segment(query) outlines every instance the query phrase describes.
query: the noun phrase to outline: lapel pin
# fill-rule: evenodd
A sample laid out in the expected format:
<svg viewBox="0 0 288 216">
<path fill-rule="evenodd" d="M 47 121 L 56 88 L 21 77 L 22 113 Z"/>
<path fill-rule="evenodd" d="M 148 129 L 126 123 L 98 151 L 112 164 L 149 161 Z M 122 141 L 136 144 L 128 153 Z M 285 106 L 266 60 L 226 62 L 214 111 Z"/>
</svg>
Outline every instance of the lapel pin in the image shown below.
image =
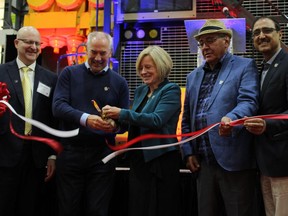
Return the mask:
<svg viewBox="0 0 288 216">
<path fill-rule="evenodd" d="M 224 83 L 223 82 L 225 81 L 221 80 L 219 82 L 220 85 Z"/>
</svg>

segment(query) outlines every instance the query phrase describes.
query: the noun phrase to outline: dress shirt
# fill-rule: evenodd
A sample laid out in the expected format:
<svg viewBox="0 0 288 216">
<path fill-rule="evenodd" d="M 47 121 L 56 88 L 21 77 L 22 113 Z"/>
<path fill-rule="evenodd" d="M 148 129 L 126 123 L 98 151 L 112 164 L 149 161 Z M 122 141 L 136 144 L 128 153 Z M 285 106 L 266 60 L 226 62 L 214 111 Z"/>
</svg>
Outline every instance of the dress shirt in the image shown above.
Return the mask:
<svg viewBox="0 0 288 216">
<path fill-rule="evenodd" d="M 260 86 L 262 90 L 262 86 L 264 82 L 266 76 L 269 70 L 269 69 L 277 55 L 278 55 L 282 48 L 280 48 L 267 62 L 263 61 L 262 63 L 263 65 L 261 73 L 261 86 Z"/>
<path fill-rule="evenodd" d="M 204 128 L 207 127 L 207 108 L 209 104 L 210 98 L 222 64 L 220 62 L 216 64 L 215 68 L 212 71 L 207 63 L 205 63 L 203 70 L 204 68 L 204 76 L 201 85 L 198 99 L 195 126 L 196 130 L 199 130 Z M 213 153 L 208 135 L 207 133 L 206 133 L 196 139 L 197 144 L 198 148 L 198 153 L 201 157 L 204 160 L 209 164 L 215 164 L 216 160 Z"/>
<path fill-rule="evenodd" d="M 21 80 L 22 80 L 23 76 L 23 71 L 20 69 L 24 67 L 29 67 L 30 70 L 26 73 L 28 73 L 28 78 L 29 76 L 30 83 L 32 94 L 33 96 L 34 82 L 35 72 L 36 62 L 35 62 L 30 65 L 26 65 L 18 58 L 16 58 L 16 60 L 18 67 Z"/>
</svg>

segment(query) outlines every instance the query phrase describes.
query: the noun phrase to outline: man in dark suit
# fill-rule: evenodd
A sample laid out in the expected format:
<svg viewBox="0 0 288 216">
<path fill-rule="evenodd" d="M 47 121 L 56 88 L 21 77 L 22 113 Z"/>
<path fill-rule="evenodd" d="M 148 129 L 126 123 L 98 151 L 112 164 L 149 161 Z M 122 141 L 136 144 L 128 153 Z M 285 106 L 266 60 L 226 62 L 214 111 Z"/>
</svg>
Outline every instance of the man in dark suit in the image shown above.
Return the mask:
<svg viewBox="0 0 288 216">
<path fill-rule="evenodd" d="M 197 131 L 215 123 L 221 122 L 220 127 L 215 127 L 195 140 L 185 143 L 181 146 L 186 165 L 191 171 L 198 173 L 197 183 L 198 205 L 198 210 L 199 216 L 216 216 L 220 215 L 221 207 L 225 209 L 226 215 L 243 215 L 247 216 L 252 215 L 253 210 L 252 206 L 256 176 L 256 165 L 252 147 L 253 141 L 253 136 L 247 132 L 243 126 L 239 126 L 232 128 L 229 124 L 231 121 L 239 119 L 245 116 L 252 116 L 257 113 L 258 105 L 258 74 L 255 62 L 251 59 L 240 57 L 229 53 L 228 49 L 232 35 L 232 30 L 226 29 L 225 24 L 218 20 L 207 20 L 195 37 L 203 55 L 205 62 L 187 76 L 186 92 L 182 122 L 182 133 L 188 133 L 192 131 Z"/>
<path fill-rule="evenodd" d="M 41 193 L 44 189 L 45 181 L 49 181 L 53 176 L 55 169 L 55 159 L 54 152 L 47 145 L 38 142 L 20 139 L 11 133 L 9 126 L 10 119 L 16 132 L 22 135 L 45 137 L 52 137 L 38 128 L 25 125 L 25 122 L 15 115 L 10 116 L 7 110 L 0 118 L 0 215 L 10 216 L 27 215 L 32 216 L 41 215 L 38 210 L 41 206 Z M 30 96 L 30 101 L 32 109 L 29 117 L 39 121 L 51 127 L 56 127 L 56 122 L 54 122 L 52 112 L 52 98 L 57 79 L 56 75 L 37 64 L 36 60 L 39 55 L 40 51 L 41 40 L 39 32 L 33 27 L 27 26 L 20 29 L 14 42 L 18 54 L 16 59 L 0 66 L 0 82 L 4 82 L 7 84 L 11 97 L 9 101 L 17 113 L 24 116 L 28 109 L 25 105 L 29 103 L 24 96 L 24 92 L 22 86 L 22 82 L 25 76 L 23 68 L 27 68 L 27 75 L 29 84 L 27 89 Z M 25 131 L 25 127 L 30 129 Z"/>
<path fill-rule="evenodd" d="M 245 125 L 248 131 L 256 135 L 255 148 L 258 166 L 261 173 L 261 184 L 266 214 L 268 216 L 276 215 L 281 216 L 287 215 L 288 209 L 288 124 L 288 120 L 265 120 L 258 118 L 254 118 L 245 121 Z M 288 54 L 281 47 L 282 32 L 279 23 L 274 19 L 267 17 L 261 17 L 255 20 L 253 27 L 253 42 L 256 49 L 263 54 L 264 59 L 263 63 L 269 66 L 264 67 L 261 74 L 261 81 L 260 102 L 259 115 L 272 114 L 288 114 Z"/>
</svg>

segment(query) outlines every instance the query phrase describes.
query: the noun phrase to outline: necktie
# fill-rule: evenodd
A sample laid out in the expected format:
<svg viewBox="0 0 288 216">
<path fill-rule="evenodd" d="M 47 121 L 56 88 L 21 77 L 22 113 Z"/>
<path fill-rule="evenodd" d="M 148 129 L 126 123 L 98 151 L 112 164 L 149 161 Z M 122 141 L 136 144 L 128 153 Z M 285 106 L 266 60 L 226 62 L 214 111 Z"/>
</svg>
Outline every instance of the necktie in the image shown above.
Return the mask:
<svg viewBox="0 0 288 216">
<path fill-rule="evenodd" d="M 264 63 L 262 67 L 261 80 L 261 89 L 262 87 L 262 86 L 264 82 L 265 77 L 269 69 L 270 65 L 269 63 Z"/>
<path fill-rule="evenodd" d="M 32 117 L 32 91 L 29 77 L 28 75 L 29 67 L 23 67 L 22 69 L 23 73 L 22 84 L 24 98 L 25 108 L 25 117 L 30 118 Z M 25 135 L 31 133 L 32 127 L 32 125 L 26 122 L 25 123 Z"/>
</svg>

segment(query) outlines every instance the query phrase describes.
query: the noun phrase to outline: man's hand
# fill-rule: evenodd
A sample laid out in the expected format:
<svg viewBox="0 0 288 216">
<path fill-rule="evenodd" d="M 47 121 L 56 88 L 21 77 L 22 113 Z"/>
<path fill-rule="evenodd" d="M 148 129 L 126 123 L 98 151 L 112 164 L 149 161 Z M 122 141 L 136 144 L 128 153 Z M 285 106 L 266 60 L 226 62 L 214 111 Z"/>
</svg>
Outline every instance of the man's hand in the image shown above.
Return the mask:
<svg viewBox="0 0 288 216">
<path fill-rule="evenodd" d="M 260 135 L 260 134 L 264 133 L 264 132 L 266 129 L 266 121 L 260 118 L 247 118 L 247 120 L 245 120 L 243 125 L 245 126 L 246 130 L 247 130 L 251 133 L 256 135 Z"/>
<path fill-rule="evenodd" d="M 114 121 L 112 120 L 106 119 L 102 119 L 100 116 L 96 115 L 89 115 L 86 122 L 87 126 L 93 129 L 101 130 L 106 132 L 110 133 L 114 131 L 115 131 L 116 127 L 117 127 Z"/>
<path fill-rule="evenodd" d="M 219 128 L 219 135 L 222 136 L 230 136 L 232 131 L 232 126 L 230 126 L 230 122 L 232 121 L 231 119 L 225 116 L 221 119 L 221 122 Z"/>
<path fill-rule="evenodd" d="M 197 172 L 200 168 L 200 165 L 198 161 L 196 156 L 188 156 L 187 159 L 186 163 L 186 167 L 193 173 L 193 172 Z"/>
<path fill-rule="evenodd" d="M 47 182 L 52 179 L 53 175 L 54 176 L 56 168 L 56 160 L 54 159 L 48 159 L 47 164 L 47 169 L 46 173 L 45 182 Z"/>
</svg>

